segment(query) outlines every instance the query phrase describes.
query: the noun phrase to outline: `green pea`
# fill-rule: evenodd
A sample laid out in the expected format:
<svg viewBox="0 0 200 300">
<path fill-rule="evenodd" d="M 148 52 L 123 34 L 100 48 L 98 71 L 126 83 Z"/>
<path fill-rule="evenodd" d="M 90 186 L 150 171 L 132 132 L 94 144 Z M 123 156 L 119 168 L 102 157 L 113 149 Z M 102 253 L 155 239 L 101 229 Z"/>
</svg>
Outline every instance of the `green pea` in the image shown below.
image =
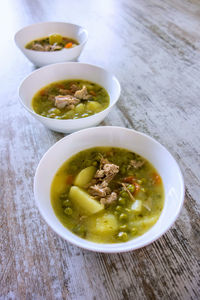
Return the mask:
<svg viewBox="0 0 200 300">
<path fill-rule="evenodd" d="M 128 234 L 127 233 L 122 231 L 123 232 L 119 232 L 117 236 L 118 238 L 119 239 L 123 241 L 127 241 L 128 239 Z"/>
<path fill-rule="evenodd" d="M 68 215 L 72 215 L 73 212 L 71 208 L 69 207 L 67 207 L 64 211 L 64 213 Z"/>
<path fill-rule="evenodd" d="M 135 190 L 135 186 L 131 184 L 129 186 L 128 184 L 128 189 L 132 194 Z"/>
<path fill-rule="evenodd" d="M 119 217 L 120 221 L 125 221 L 129 218 L 128 217 L 126 214 L 122 213 L 122 215 L 121 213 Z"/>
<path fill-rule="evenodd" d="M 123 190 L 123 191 L 120 192 L 121 197 L 126 198 L 128 198 L 128 193 L 127 192 Z"/>
<path fill-rule="evenodd" d="M 127 231 L 128 230 L 128 226 L 125 224 L 120 226 L 119 225 L 119 229 L 123 231 Z"/>
<path fill-rule="evenodd" d="M 98 163 L 99 162 L 95 161 L 91 164 L 96 167 L 98 164 Z"/>
<path fill-rule="evenodd" d="M 118 212 L 122 212 L 123 208 L 122 207 L 118 205 L 116 208 L 117 213 Z"/>
<path fill-rule="evenodd" d="M 126 199 L 121 197 L 119 197 L 118 202 L 122 205 L 124 205 L 126 203 Z"/>
<path fill-rule="evenodd" d="M 70 201 L 71 200 L 67 199 L 63 201 L 63 206 L 67 206 L 65 207 L 70 206 Z"/>
<path fill-rule="evenodd" d="M 68 193 L 64 193 L 62 194 L 61 194 L 59 198 L 62 200 L 64 200 L 68 197 Z"/>
</svg>

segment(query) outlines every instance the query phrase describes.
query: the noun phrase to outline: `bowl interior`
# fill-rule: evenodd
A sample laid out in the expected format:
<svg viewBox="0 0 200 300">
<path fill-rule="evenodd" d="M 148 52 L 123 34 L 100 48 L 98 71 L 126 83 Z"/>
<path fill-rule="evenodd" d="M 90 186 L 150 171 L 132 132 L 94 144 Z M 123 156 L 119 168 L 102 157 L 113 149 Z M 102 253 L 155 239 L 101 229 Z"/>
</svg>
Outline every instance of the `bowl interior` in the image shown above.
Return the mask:
<svg viewBox="0 0 200 300">
<path fill-rule="evenodd" d="M 36 172 L 34 184 L 34 191 L 36 202 L 41 213 L 45 220 L 52 228 L 56 232 L 65 239 L 76 245 L 93 251 L 106 252 L 124 252 L 142 247 L 152 242 L 166 232 L 176 219 L 181 209 L 184 197 L 184 184 L 181 172 L 176 162 L 169 152 L 161 145 L 153 139 L 141 133 L 128 129 L 117 127 L 99 127 L 82 130 L 66 137 L 61 140 L 48 150 L 40 162 Z M 159 219 L 155 225 L 147 232 L 143 235 L 126 243 L 112 244 L 98 244 L 80 238 L 72 233 L 60 223 L 55 215 L 50 202 L 50 191 L 51 183 L 55 174 L 58 169 L 68 158 L 82 150 L 96 146 L 109 146 L 125 148 L 139 154 L 151 162 L 158 171 L 163 180 L 165 193 L 165 201 L 163 210 Z"/>
<path fill-rule="evenodd" d="M 19 94 L 22 101 L 25 106 L 32 111 L 31 102 L 34 95 L 38 90 L 47 85 L 53 82 L 62 80 L 75 79 L 81 79 L 91 81 L 100 85 L 104 87 L 107 91 L 110 97 L 110 107 L 118 100 L 120 92 L 120 86 L 118 81 L 115 76 L 103 69 L 99 67 L 87 64 L 79 63 L 69 62 L 67 63 L 62 63 L 48 66 L 35 71 L 24 80 L 21 85 L 19 89 Z"/>
<path fill-rule="evenodd" d="M 52 33 L 58 33 L 64 36 L 70 37 L 75 39 L 78 40 L 79 44 L 86 42 L 87 38 L 87 31 L 83 28 L 80 26 L 73 24 L 61 22 L 47 22 L 45 23 L 40 23 L 31 25 L 21 29 L 21 30 L 16 33 L 15 40 L 17 44 L 20 48 L 24 48 L 25 45 L 29 42 L 35 39 L 41 38 L 47 36 Z"/>
</svg>

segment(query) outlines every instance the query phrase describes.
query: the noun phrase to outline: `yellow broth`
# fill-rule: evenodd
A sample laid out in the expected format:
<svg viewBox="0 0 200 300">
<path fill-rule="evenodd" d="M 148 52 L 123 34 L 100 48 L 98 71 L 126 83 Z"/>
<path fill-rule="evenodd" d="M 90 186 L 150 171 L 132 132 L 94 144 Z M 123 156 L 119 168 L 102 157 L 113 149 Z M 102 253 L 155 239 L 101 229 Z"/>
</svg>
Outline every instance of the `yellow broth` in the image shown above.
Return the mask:
<svg viewBox="0 0 200 300">
<path fill-rule="evenodd" d="M 164 203 L 164 190 L 162 181 L 160 176 L 152 164 L 139 155 L 124 149 L 119 148 L 101 147 L 97 147 L 82 151 L 68 159 L 58 170 L 53 180 L 51 187 L 51 203 L 54 211 L 57 217 L 64 226 L 74 233 L 83 238 L 90 241 L 100 243 L 114 243 L 125 242 L 134 238 L 142 235 L 156 223 L 161 213 Z M 109 184 L 111 190 L 117 191 L 117 200 L 100 211 L 93 214 L 87 214 L 81 205 L 76 205 L 81 201 L 81 197 L 74 202 L 70 197 L 70 189 L 75 187 L 74 183 L 80 171 L 88 167 L 93 166 L 98 170 L 100 162 L 102 156 L 110 162 L 119 166 L 119 172 Z M 129 195 L 121 186 L 121 182 L 132 183 L 130 186 L 134 185 L 134 191 L 128 186 L 132 192 L 133 200 Z M 129 167 L 131 160 L 137 161 L 144 161 L 144 165 L 137 169 Z M 81 188 L 81 190 L 89 194 L 87 189 Z"/>
<path fill-rule="evenodd" d="M 65 80 L 54 82 L 39 90 L 34 96 L 32 100 L 32 105 L 33 109 L 36 113 L 45 117 L 59 119 L 73 119 L 84 118 L 95 114 L 101 111 L 106 109 L 109 105 L 110 100 L 109 96 L 107 92 L 104 88 L 97 84 L 89 81 L 81 80 Z M 69 109 L 69 105 L 63 108 L 57 108 L 54 102 L 54 98 L 59 95 L 63 95 L 67 90 L 73 97 L 74 93 L 70 88 L 75 85 L 80 89 L 84 86 L 87 88 L 88 94 L 90 98 L 87 100 L 81 100 L 73 109 Z"/>
</svg>

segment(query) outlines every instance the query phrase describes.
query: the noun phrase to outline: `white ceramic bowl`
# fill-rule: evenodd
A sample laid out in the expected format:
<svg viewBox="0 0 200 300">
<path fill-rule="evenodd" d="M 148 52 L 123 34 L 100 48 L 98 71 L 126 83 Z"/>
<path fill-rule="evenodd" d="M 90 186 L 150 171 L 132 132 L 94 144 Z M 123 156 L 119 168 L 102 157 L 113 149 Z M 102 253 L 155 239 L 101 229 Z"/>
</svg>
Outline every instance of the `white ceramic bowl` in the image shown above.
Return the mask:
<svg viewBox="0 0 200 300">
<path fill-rule="evenodd" d="M 53 230 L 62 237 L 68 241 L 78 246 L 92 251 L 112 253 L 117 252 L 123 252 L 138 249 L 151 243 L 160 237 L 170 228 L 177 218 L 183 204 L 184 198 L 184 183 L 182 174 L 178 165 L 170 153 L 162 145 L 152 138 L 142 133 L 129 129 L 118 127 L 108 127 L 99 127 L 82 130 L 67 136 L 62 139 L 50 148 L 43 157 L 40 162 L 36 171 L 34 182 L 34 192 L 36 203 L 42 216 Z M 125 243 L 113 244 L 99 244 L 85 240 L 75 235 L 62 225 L 55 215 L 50 202 L 50 189 L 53 178 L 58 169 L 68 158 L 82 150 L 98 146 L 111 146 L 124 148 L 139 154 L 151 162 L 161 176 L 163 181 L 165 193 L 165 198 L 164 207 L 160 217 L 156 224 L 147 232 L 143 235 Z"/>
<path fill-rule="evenodd" d="M 51 65 L 41 68 L 35 71 L 25 78 L 21 85 L 19 89 L 19 95 L 23 106 L 38 120 L 50 129 L 60 132 L 67 133 L 73 132 L 88 127 L 95 126 L 101 122 L 107 115 L 111 109 L 117 101 L 120 95 L 120 85 L 118 81 L 114 75 L 108 72 L 102 68 L 93 65 L 75 62 L 69 62 L 67 63 L 63 63 Z M 61 80 L 66 80 L 68 79 L 80 79 L 87 80 L 91 81 L 100 85 L 106 89 L 110 97 L 110 103 L 108 107 L 104 110 L 98 113 L 88 117 L 73 120 L 67 119 L 68 120 L 63 120 L 47 118 L 35 113 L 32 108 L 31 104 L 33 96 L 38 90 L 47 85 L 53 82 Z"/>
<path fill-rule="evenodd" d="M 56 63 L 76 60 L 79 57 L 88 38 L 88 34 L 87 30 L 80 26 L 73 24 L 61 22 L 46 22 L 42 23 L 38 23 L 23 28 L 16 33 L 14 37 L 16 44 L 26 57 L 35 65 L 40 67 L 43 66 Z M 33 40 L 40 38 L 45 37 L 53 33 L 57 33 L 62 35 L 76 39 L 79 43 L 79 45 L 73 48 L 67 49 L 63 49 L 59 51 L 51 52 L 44 52 L 27 49 L 25 47 L 27 43 Z"/>
</svg>

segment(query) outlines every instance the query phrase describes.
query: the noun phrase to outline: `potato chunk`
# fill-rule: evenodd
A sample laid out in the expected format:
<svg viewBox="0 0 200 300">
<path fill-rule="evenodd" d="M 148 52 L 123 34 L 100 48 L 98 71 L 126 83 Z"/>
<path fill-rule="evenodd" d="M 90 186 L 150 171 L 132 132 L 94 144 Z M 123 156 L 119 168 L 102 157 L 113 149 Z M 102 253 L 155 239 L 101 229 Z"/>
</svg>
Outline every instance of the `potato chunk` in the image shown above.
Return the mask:
<svg viewBox="0 0 200 300">
<path fill-rule="evenodd" d="M 75 108 L 75 113 L 77 113 L 82 114 L 85 110 L 85 105 L 83 103 L 79 103 Z"/>
<path fill-rule="evenodd" d="M 134 200 L 136 201 L 132 204 L 131 209 L 134 213 L 138 213 L 141 212 L 142 208 L 142 201 L 140 200 Z"/>
<path fill-rule="evenodd" d="M 115 232 L 118 228 L 118 226 L 117 221 L 115 216 L 111 214 L 106 214 L 96 219 L 96 228 L 93 230 L 98 234 L 103 234 Z"/>
<path fill-rule="evenodd" d="M 84 187 L 91 181 L 96 171 L 96 168 L 94 166 L 90 166 L 80 171 L 76 177 L 74 183 L 74 185 L 76 185 L 83 188 Z"/>
<path fill-rule="evenodd" d="M 82 212 L 88 215 L 96 213 L 104 209 L 104 206 L 94 199 L 87 193 L 83 190 L 76 186 L 72 186 L 69 193 L 69 197 L 72 201 L 75 206 L 76 204 L 77 209 L 79 209 L 81 213 Z"/>
<path fill-rule="evenodd" d="M 94 112 L 98 112 L 102 110 L 102 105 L 96 101 L 91 101 L 89 102 L 88 102 L 87 106 L 87 110 Z"/>
</svg>

